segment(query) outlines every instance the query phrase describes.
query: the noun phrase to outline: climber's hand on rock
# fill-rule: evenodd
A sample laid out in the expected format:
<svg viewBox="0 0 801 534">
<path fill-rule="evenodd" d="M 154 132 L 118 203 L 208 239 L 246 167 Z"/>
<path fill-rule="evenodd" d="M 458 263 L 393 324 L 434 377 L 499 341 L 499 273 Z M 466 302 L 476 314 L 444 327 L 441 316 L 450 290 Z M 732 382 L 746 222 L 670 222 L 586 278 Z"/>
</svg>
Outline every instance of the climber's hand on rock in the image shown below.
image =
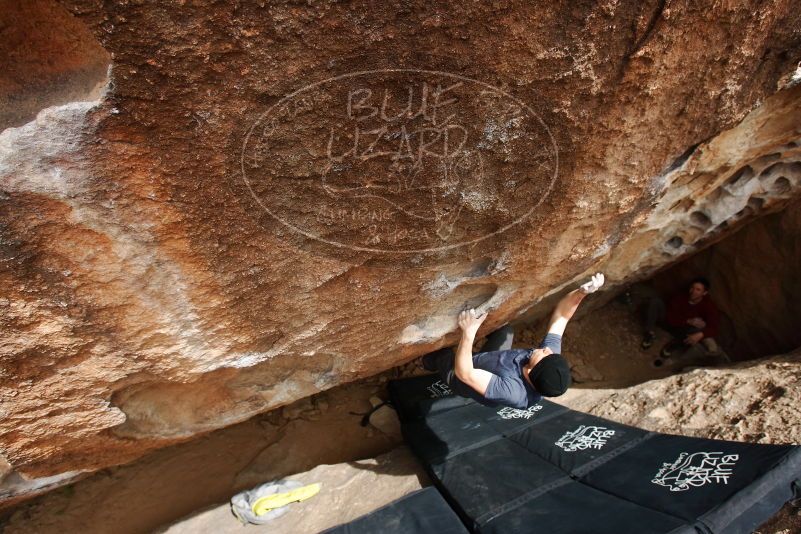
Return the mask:
<svg viewBox="0 0 801 534">
<path fill-rule="evenodd" d="M 589 281 L 581 285 L 580 289 L 583 293 L 588 294 L 592 293 L 598 290 L 604 283 L 605 279 L 603 273 L 597 273 L 593 275 Z"/>
<path fill-rule="evenodd" d="M 692 326 L 701 329 L 705 328 L 706 324 L 704 320 L 703 319 L 699 317 L 695 317 L 687 320 L 687 323 Z"/>
<path fill-rule="evenodd" d="M 487 316 L 487 312 L 479 312 L 474 309 L 469 309 L 461 312 L 458 317 L 458 324 L 464 333 L 470 335 L 475 336 L 476 332 Z"/>
<path fill-rule="evenodd" d="M 693 345 L 699 342 L 700 342 L 703 337 L 703 333 L 701 332 L 696 332 L 698 333 L 691 334 L 686 337 L 684 341 L 685 343 L 689 345 Z"/>
</svg>

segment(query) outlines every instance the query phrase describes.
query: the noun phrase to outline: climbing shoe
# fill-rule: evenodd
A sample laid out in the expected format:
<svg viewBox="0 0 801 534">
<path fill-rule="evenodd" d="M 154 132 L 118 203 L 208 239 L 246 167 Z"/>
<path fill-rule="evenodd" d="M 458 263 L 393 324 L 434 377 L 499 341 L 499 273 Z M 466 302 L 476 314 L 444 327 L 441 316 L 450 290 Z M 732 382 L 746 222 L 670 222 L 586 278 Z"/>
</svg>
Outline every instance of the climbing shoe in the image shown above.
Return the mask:
<svg viewBox="0 0 801 534">
<path fill-rule="evenodd" d="M 670 341 L 664 345 L 660 352 L 660 356 L 666 359 L 670 357 L 674 352 L 679 351 L 683 344 L 682 342 L 674 339 Z"/>
<path fill-rule="evenodd" d="M 287 505 L 291 503 L 303 501 L 315 495 L 319 492 L 321 487 L 319 483 L 317 483 L 279 493 L 276 493 L 264 496 L 256 500 L 252 505 L 252 510 L 255 515 L 260 516 L 270 511 Z"/>
<path fill-rule="evenodd" d="M 259 525 L 266 524 L 289 511 L 290 506 L 270 507 L 280 504 L 279 500 L 285 500 L 288 494 L 306 487 L 302 482 L 292 480 L 280 479 L 266 482 L 250 490 L 241 492 L 233 496 L 231 500 L 231 513 L 244 524 L 255 524 Z M 266 497 L 275 498 L 275 501 L 265 500 L 258 507 L 260 515 L 254 511 L 256 503 Z"/>
</svg>

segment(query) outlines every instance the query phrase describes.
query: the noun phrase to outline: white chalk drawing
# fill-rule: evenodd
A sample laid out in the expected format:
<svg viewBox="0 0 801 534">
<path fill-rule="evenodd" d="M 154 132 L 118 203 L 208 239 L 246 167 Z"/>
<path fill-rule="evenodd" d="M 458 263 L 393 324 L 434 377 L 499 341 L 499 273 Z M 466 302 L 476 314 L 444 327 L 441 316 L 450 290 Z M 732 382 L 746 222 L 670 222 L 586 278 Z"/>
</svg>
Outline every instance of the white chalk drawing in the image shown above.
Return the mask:
<svg viewBox="0 0 801 534">
<path fill-rule="evenodd" d="M 718 483 L 727 484 L 733 473 L 733 467 L 739 458 L 738 454 L 725 454 L 721 452 L 681 452 L 676 460 L 671 463 L 664 463 L 652 481 L 655 484 L 667 487 L 673 492 L 685 491 L 693 487 L 700 487 L 707 484 Z"/>
<path fill-rule="evenodd" d="M 496 412 L 503 419 L 529 419 L 535 415 L 539 411 L 543 409 L 542 405 L 534 405 L 524 410 L 507 407 L 502 408 Z"/>
<path fill-rule="evenodd" d="M 606 444 L 608 439 L 615 435 L 615 431 L 604 427 L 580 425 L 577 429 L 567 432 L 555 442 L 555 445 L 561 448 L 567 452 L 572 452 L 581 451 L 589 449 L 602 449 Z"/>
<path fill-rule="evenodd" d="M 439 380 L 426 388 L 429 392 L 430 398 L 440 398 L 449 396 L 453 395 L 453 391 L 450 388 L 445 382 Z"/>
<path fill-rule="evenodd" d="M 483 82 L 447 72 L 411 69 L 385 69 L 354 72 L 312 83 L 282 98 L 255 121 L 244 139 L 241 160 L 242 178 L 256 203 L 280 223 L 303 236 L 338 247 L 370 252 L 415 253 L 439 252 L 473 244 L 510 229 L 531 215 L 551 192 L 558 173 L 558 151 L 550 130 L 531 107 L 508 93 Z"/>
</svg>

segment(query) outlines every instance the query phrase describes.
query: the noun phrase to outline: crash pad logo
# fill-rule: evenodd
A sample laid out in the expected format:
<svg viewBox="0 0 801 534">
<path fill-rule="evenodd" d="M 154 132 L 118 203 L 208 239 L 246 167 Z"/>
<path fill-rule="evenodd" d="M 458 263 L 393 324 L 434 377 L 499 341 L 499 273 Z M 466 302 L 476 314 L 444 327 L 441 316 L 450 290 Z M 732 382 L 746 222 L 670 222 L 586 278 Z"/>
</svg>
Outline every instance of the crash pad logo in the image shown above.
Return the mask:
<svg viewBox="0 0 801 534">
<path fill-rule="evenodd" d="M 450 388 L 445 382 L 439 380 L 427 387 L 429 394 L 430 398 L 440 398 L 449 396 L 453 395 L 453 391 Z"/>
<path fill-rule="evenodd" d="M 615 435 L 615 431 L 604 427 L 580 425 L 577 429 L 567 432 L 555 442 L 555 445 L 567 452 L 572 452 L 581 451 L 589 449 L 602 449 L 606 444 L 608 439 Z"/>
<path fill-rule="evenodd" d="M 513 419 L 529 419 L 535 415 L 539 411 L 543 408 L 541 405 L 533 405 L 525 410 L 508 407 L 502 408 L 496 412 L 501 418 L 506 420 Z"/>
<path fill-rule="evenodd" d="M 535 211 L 551 192 L 558 172 L 558 149 L 547 126 L 531 107 L 535 102 L 525 102 L 490 84 L 447 72 L 410 69 L 382 69 L 354 72 L 312 83 L 284 97 L 257 117 L 244 138 L 241 156 L 241 175 L 256 204 L 276 220 L 295 233 L 332 246 L 372 252 L 416 254 L 445 251 L 474 244 L 515 227 Z"/>
<path fill-rule="evenodd" d="M 653 483 L 670 488 L 671 492 L 685 491 L 693 487 L 700 487 L 707 484 L 720 483 L 726 484 L 733 473 L 733 467 L 739 458 L 739 454 L 731 454 L 727 455 L 721 452 L 698 452 L 692 453 L 682 452 L 674 462 L 664 464 L 652 481 Z"/>
</svg>

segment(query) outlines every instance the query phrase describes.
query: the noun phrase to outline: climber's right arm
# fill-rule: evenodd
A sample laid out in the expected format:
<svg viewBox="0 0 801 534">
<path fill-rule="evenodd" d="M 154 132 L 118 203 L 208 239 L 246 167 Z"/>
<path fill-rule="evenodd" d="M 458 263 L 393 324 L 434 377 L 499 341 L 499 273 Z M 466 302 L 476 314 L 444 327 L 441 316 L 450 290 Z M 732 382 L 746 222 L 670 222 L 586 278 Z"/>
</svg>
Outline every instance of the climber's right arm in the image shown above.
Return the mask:
<svg viewBox="0 0 801 534">
<path fill-rule="evenodd" d="M 482 395 L 485 395 L 488 386 L 493 374 L 483 369 L 476 369 L 473 365 L 472 348 L 478 328 L 487 316 L 486 312 L 479 315 L 475 309 L 461 311 L 458 320 L 462 333 L 457 349 L 454 364 L 454 372 L 458 379 Z"/>
</svg>

